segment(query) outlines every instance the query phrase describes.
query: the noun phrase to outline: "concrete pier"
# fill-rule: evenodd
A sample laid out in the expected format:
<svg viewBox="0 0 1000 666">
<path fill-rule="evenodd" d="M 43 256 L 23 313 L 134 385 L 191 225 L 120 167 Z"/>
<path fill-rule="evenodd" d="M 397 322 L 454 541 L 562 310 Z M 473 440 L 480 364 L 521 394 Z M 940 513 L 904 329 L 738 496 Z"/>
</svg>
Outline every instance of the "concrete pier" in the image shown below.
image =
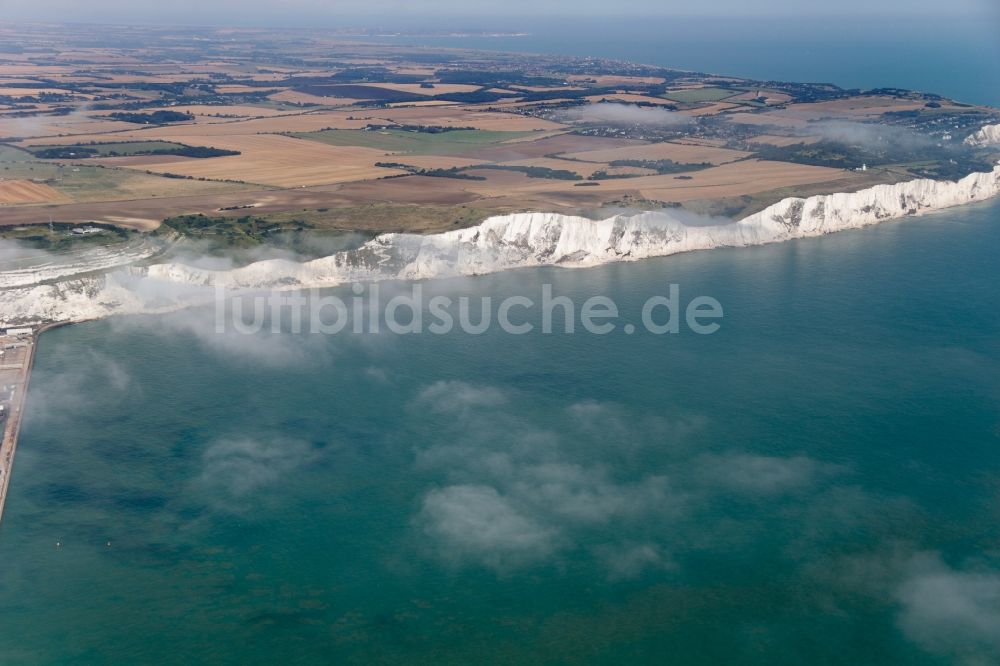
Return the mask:
<svg viewBox="0 0 1000 666">
<path fill-rule="evenodd" d="M 26 331 L 22 329 L 8 329 L 0 338 L 0 413 L 0 428 L 2 428 L 2 440 L 0 440 L 0 520 L 2 518 L 11 476 L 24 407 L 39 331 Z"/>
</svg>

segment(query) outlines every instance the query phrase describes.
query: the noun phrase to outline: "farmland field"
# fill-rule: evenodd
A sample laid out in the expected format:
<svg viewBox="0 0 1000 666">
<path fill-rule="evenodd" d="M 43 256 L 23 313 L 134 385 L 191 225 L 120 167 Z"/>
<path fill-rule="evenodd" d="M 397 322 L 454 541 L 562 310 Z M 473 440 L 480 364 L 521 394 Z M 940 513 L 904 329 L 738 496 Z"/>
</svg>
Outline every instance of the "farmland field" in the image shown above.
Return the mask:
<svg viewBox="0 0 1000 666">
<path fill-rule="evenodd" d="M 332 130 L 308 133 L 294 133 L 295 137 L 337 146 L 361 146 L 389 152 L 421 154 L 450 154 L 461 153 L 484 145 L 497 144 L 531 135 L 530 132 L 493 131 L 481 130 L 456 130 L 434 133 L 389 129 L 387 130 Z"/>
<path fill-rule="evenodd" d="M 38 161 L 25 152 L 0 146 L 0 179 L 7 181 L 29 181 L 41 184 L 58 192 L 61 196 L 51 196 L 51 202 L 89 202 L 229 192 L 245 188 L 239 184 L 171 178 L 129 169 L 106 168 L 101 166 L 69 165 Z"/>
<path fill-rule="evenodd" d="M 802 191 L 821 192 L 902 179 L 943 162 L 958 174 L 984 164 L 943 147 L 924 164 L 901 161 L 896 171 L 862 174 L 800 164 L 766 148 L 806 141 L 812 121 L 839 117 L 877 123 L 884 113 L 904 111 L 907 118 L 962 136 L 1000 118 L 997 112 L 911 91 L 857 93 L 826 84 L 793 84 L 720 77 L 632 63 L 364 42 L 335 33 L 298 36 L 279 30 L 246 34 L 206 27 L 196 50 L 168 35 L 107 26 L 87 29 L 38 26 L 0 33 L 32 48 L 21 53 L 0 53 L 0 91 L 20 99 L 0 106 L 0 181 L 5 183 L 3 225 L 38 222 L 40 209 L 70 223 L 91 220 L 151 229 L 171 215 L 187 214 L 292 216 L 307 211 L 320 223 L 324 213 L 367 229 L 430 229 L 418 206 L 465 206 L 474 211 L 544 210 L 587 215 L 606 206 L 691 206 L 706 210 L 714 196 L 729 210 Z M 158 112 L 186 113 L 183 122 L 161 125 L 115 121 L 111 114 L 140 120 Z M 393 202 L 370 223 L 360 218 L 367 204 Z M 98 32 L 108 45 L 93 47 Z M 469 215 L 447 217 L 472 224 Z M 390 220 L 390 210 L 408 219 Z"/>
<path fill-rule="evenodd" d="M 714 87 L 702 87 L 671 91 L 661 95 L 665 98 L 674 101 L 684 103 L 692 103 L 715 102 L 728 98 L 744 91 L 738 90 Z"/>
<path fill-rule="evenodd" d="M 163 156 L 168 155 L 177 155 L 202 159 L 221 156 L 228 152 L 208 147 L 194 147 L 174 142 L 162 141 L 129 141 L 127 142 L 109 142 L 54 145 L 33 145 L 30 149 L 34 156 L 41 159 L 69 160 L 108 157 L 125 157 L 149 155 Z"/>
<path fill-rule="evenodd" d="M 69 201 L 69 197 L 47 185 L 24 180 L 0 180 L 0 205 L 19 204 L 52 203 L 59 203 Z"/>
<path fill-rule="evenodd" d="M 405 172 L 375 167 L 376 162 L 382 161 L 385 152 L 362 146 L 338 146 L 279 135 L 218 136 L 211 142 L 218 147 L 241 152 L 241 155 L 204 159 L 193 158 L 181 161 L 158 162 L 155 155 L 144 168 L 156 172 L 176 174 L 198 178 L 207 178 L 283 187 L 297 187 L 376 178 Z"/>
<path fill-rule="evenodd" d="M 709 162 L 715 164 L 730 162 L 747 157 L 749 153 L 718 147 L 668 142 L 662 142 L 651 144 L 563 154 L 561 157 L 591 162 L 608 162 L 616 160 L 672 160 L 679 163 L 694 163 Z"/>
<path fill-rule="evenodd" d="M 179 144 L 161 141 L 150 141 L 144 142 L 137 141 L 132 142 L 73 144 L 56 146 L 43 144 L 33 145 L 31 151 L 36 154 L 41 151 L 57 148 L 71 151 L 78 148 L 94 151 L 97 155 L 102 156 L 116 155 L 123 156 L 133 155 L 139 153 L 146 153 L 159 150 L 164 150 L 181 147 Z"/>
</svg>

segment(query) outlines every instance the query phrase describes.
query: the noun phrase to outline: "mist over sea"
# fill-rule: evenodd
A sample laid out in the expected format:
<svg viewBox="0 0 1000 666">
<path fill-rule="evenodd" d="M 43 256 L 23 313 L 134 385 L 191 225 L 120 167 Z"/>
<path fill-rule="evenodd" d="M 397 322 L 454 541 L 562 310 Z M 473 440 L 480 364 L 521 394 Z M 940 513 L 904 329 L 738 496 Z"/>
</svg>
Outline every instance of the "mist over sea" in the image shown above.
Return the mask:
<svg viewBox="0 0 1000 666">
<path fill-rule="evenodd" d="M 989 203 L 827 236 L 761 247 L 716 250 L 581 270 L 527 269 L 478 278 L 424 282 L 426 293 L 483 296 L 535 295 L 541 282 L 579 302 L 597 293 L 612 297 L 625 314 L 675 282 L 684 296 L 711 295 L 726 309 L 721 329 L 713 335 L 543 334 L 509 335 L 494 327 L 482 335 L 216 335 L 210 311 L 112 319 L 52 330 L 41 339 L 0 540 L 0 662 L 105 664 L 442 663 L 908 664 L 987 663 L 1000 652 L 998 501 L 1000 459 L 1000 203 Z"/>
</svg>

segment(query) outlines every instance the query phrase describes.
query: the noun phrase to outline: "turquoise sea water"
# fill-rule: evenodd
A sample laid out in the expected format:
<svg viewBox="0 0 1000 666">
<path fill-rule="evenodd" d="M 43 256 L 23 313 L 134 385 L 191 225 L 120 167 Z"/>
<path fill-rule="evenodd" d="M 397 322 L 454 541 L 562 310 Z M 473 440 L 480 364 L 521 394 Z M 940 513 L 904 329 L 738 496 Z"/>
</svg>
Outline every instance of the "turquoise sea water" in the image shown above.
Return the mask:
<svg viewBox="0 0 1000 666">
<path fill-rule="evenodd" d="M 1000 630 L 1000 290 L 1000 205 L 992 203 L 820 238 L 756 248 L 712 251 L 584 270 L 524 270 L 474 279 L 426 282 L 429 293 L 535 296 L 544 281 L 579 301 L 596 293 L 611 296 L 632 322 L 643 300 L 679 283 L 683 297 L 713 295 L 726 309 L 722 327 L 715 335 L 506 335 L 502 333 L 402 336 L 214 335 L 208 313 L 114 319 L 53 330 L 41 338 L 0 544 L 0 664 L 656 663 L 687 664 L 995 664 Z"/>
</svg>

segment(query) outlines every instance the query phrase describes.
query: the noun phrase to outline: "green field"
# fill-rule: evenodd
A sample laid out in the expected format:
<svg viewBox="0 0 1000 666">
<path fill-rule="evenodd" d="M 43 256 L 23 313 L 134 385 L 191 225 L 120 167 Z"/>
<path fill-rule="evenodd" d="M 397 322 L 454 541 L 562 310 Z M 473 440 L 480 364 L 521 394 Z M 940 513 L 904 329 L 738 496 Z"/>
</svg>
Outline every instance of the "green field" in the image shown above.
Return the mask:
<svg viewBox="0 0 1000 666">
<path fill-rule="evenodd" d="M 432 133 L 402 130 L 346 130 L 333 129 L 304 133 L 291 133 L 294 137 L 340 146 L 359 146 L 400 153 L 444 155 L 462 153 L 485 145 L 496 144 L 530 135 L 532 132 L 473 130 L 456 130 L 444 132 Z"/>
<path fill-rule="evenodd" d="M 700 88 L 672 91 L 662 94 L 663 98 L 682 103 L 693 103 L 716 102 L 741 93 L 746 91 L 741 90 L 712 87 Z"/>
<path fill-rule="evenodd" d="M 33 159 L 31 154 L 23 150 L 4 144 L 0 144 L 0 164 L 16 162 L 25 162 Z"/>
<path fill-rule="evenodd" d="M 32 155 L 12 147 L 0 144 L 0 179 L 15 180 L 24 179 L 45 183 L 64 193 L 77 202 L 86 202 L 217 193 L 249 189 L 249 186 L 223 182 L 170 178 L 137 170 L 75 164 L 67 165 L 36 160 Z"/>
</svg>

